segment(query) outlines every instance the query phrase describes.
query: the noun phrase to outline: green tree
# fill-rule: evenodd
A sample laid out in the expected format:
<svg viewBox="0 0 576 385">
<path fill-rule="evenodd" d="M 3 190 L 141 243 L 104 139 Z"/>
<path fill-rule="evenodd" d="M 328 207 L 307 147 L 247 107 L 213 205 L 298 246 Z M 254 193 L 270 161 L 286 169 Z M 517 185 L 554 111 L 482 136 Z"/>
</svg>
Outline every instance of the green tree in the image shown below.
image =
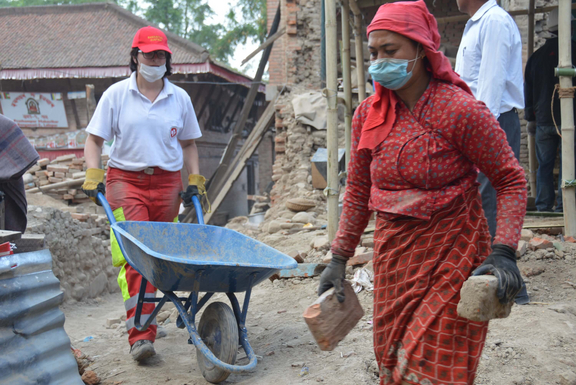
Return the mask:
<svg viewBox="0 0 576 385">
<path fill-rule="evenodd" d="M 144 18 L 150 22 L 156 24 L 165 29 L 173 33 L 181 35 L 182 31 L 183 17 L 183 13 L 179 6 L 178 2 L 173 0 L 146 0 L 145 2 L 150 5 L 144 13 Z"/>
<path fill-rule="evenodd" d="M 247 43 L 251 39 L 258 42 L 263 42 L 266 36 L 266 0 L 229 0 L 234 2 L 223 23 L 211 24 L 206 24 L 214 14 L 206 0 L 143 0 L 148 6 L 143 13 L 138 4 L 138 0 L 111 0 L 116 3 L 134 14 L 141 15 L 148 21 L 182 37 L 190 40 L 202 46 L 208 50 L 213 58 L 227 63 L 238 45 Z M 0 0 L 0 7 L 14 7 L 38 5 L 50 5 L 79 4 L 93 2 L 101 2 L 110 0 Z"/>
</svg>

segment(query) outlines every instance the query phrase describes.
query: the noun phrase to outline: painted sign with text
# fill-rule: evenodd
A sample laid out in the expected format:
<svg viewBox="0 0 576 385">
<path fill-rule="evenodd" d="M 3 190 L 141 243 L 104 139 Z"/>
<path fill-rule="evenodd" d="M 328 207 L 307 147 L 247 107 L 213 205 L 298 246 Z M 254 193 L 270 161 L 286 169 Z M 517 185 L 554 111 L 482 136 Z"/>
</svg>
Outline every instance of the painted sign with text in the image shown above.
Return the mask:
<svg viewBox="0 0 576 385">
<path fill-rule="evenodd" d="M 22 128 L 32 128 L 36 127 L 53 128 L 67 128 L 68 126 L 64 104 L 61 93 L 32 93 L 10 92 L 0 92 L 0 104 L 3 115 L 11 119 Z"/>
</svg>

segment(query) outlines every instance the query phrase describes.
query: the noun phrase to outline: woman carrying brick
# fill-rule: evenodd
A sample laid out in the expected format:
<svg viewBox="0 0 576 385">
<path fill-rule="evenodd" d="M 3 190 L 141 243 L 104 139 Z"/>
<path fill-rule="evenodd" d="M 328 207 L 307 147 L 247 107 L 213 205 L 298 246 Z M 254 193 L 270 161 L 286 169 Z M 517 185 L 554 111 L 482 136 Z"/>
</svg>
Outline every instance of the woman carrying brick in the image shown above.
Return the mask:
<svg viewBox="0 0 576 385">
<path fill-rule="evenodd" d="M 374 348 L 380 371 L 380 384 L 461 385 L 473 383 L 489 323 L 475 322 L 459 317 L 456 310 L 461 286 L 470 275 L 493 274 L 499 279 L 498 296 L 502 302 L 511 302 L 522 286 L 515 255 L 526 207 L 526 182 L 523 170 L 518 163 L 497 121 L 483 103 L 475 100 L 467 86 L 452 69 L 448 59 L 438 51 L 440 39 L 435 20 L 422 0 L 413 2 L 398 2 L 382 5 L 367 30 L 372 63 L 369 70 L 375 84 L 375 95 L 363 101 L 356 111 L 353 122 L 351 162 L 348 171 L 348 181 L 339 230 L 332 244 L 333 259 L 321 277 L 319 294 L 333 286 L 342 301 L 341 285 L 347 259 L 352 256 L 372 210 L 377 212 L 374 261 Z M 498 193 L 497 232 L 493 247 L 476 182 L 478 168 L 488 176 Z"/>
</svg>

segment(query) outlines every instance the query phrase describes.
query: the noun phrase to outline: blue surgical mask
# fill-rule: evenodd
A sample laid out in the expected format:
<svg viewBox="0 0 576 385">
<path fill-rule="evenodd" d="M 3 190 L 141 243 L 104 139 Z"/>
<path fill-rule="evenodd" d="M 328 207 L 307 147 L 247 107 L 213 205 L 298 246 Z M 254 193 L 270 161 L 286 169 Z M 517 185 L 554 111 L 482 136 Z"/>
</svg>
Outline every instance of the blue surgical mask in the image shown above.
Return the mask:
<svg viewBox="0 0 576 385">
<path fill-rule="evenodd" d="M 407 72 L 408 63 L 417 61 L 419 57 L 416 58 L 411 60 L 387 58 L 379 59 L 372 61 L 368 70 L 373 80 L 377 82 L 384 87 L 391 90 L 396 90 L 402 87 L 411 79 L 413 71 Z"/>
</svg>

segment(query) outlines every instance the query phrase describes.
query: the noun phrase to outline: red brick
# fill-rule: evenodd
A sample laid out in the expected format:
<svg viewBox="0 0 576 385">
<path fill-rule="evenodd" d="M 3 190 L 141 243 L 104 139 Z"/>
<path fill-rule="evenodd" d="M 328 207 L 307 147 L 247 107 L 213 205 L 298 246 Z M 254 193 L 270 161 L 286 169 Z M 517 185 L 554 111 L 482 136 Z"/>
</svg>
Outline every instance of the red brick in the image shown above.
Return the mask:
<svg viewBox="0 0 576 385">
<path fill-rule="evenodd" d="M 530 240 L 529 245 L 532 250 L 552 248 L 553 247 L 553 243 L 552 242 L 541 238 L 535 237 Z"/>
<path fill-rule="evenodd" d="M 364 312 L 353 289 L 347 281 L 344 281 L 343 288 L 344 286 L 345 302 L 339 303 L 336 297 L 333 293 L 333 288 L 323 294 L 311 305 L 306 309 L 303 315 L 306 323 L 321 350 L 326 351 L 330 351 L 334 349 L 340 341 L 344 339 L 346 336 L 363 316 Z"/>
<path fill-rule="evenodd" d="M 347 265 L 349 266 L 353 266 L 365 264 L 371 261 L 372 261 L 374 252 L 372 251 L 370 252 L 369 252 L 357 255 L 349 259 L 348 258 Z"/>
</svg>

